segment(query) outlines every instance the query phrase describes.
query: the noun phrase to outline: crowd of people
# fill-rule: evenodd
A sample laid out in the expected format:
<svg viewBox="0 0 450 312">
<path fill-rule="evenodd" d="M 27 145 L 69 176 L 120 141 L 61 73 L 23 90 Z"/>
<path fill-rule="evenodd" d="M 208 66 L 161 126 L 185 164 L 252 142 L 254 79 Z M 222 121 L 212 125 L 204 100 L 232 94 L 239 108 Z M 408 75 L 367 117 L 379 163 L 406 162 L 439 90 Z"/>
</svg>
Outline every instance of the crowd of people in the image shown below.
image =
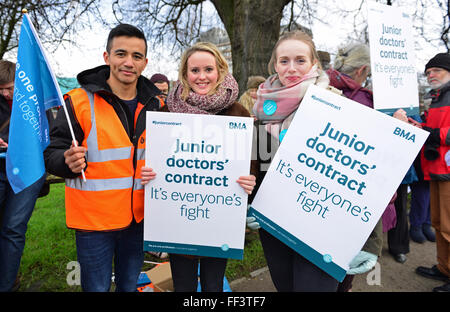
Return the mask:
<svg viewBox="0 0 450 312">
<path fill-rule="evenodd" d="M 280 144 L 280 134 L 288 129 L 309 86 L 313 85 L 330 90 L 373 109 L 373 93 L 364 84 L 371 72 L 369 48 L 363 44 L 350 44 L 340 49 L 331 67 L 323 68 L 312 38 L 301 30 L 283 33 L 274 47 L 268 67 L 269 77 L 250 76 L 240 99 L 238 84 L 230 72 L 225 58 L 215 45 L 207 42 L 199 42 L 185 50 L 179 64 L 178 81 L 172 86 L 164 74 L 155 74 L 149 79 L 141 75 L 147 64 L 147 42 L 143 31 L 131 25 L 121 23 L 110 31 L 103 56 L 105 64 L 82 72 L 76 77 L 81 87 L 70 91 L 64 97 L 77 142 L 73 141 L 64 112 L 60 110 L 51 124 L 51 143 L 44 153 L 47 172 L 65 179 L 65 203 L 67 228 L 75 230 L 77 257 L 81 270 L 81 286 L 84 291 L 109 291 L 114 269 L 116 291 L 134 292 L 144 259 L 143 242 L 144 188 L 159 174 L 145 164 L 145 115 L 147 111 L 253 117 L 258 134 L 253 144 L 268 144 L 273 155 Z M 425 277 L 444 281 L 432 291 L 450 292 L 450 91 L 450 54 L 440 52 L 425 65 L 425 74 L 430 85 L 431 104 L 422 116 L 409 116 L 401 109 L 395 112 L 393 117 L 428 131 L 430 135 L 403 182 L 392 196 L 391 201 L 362 249 L 351 262 L 346 278 L 341 283 L 260 227 L 255 218 L 247 217 L 247 228 L 258 231 L 273 283 L 278 291 L 315 291 L 344 292 L 351 291 L 353 276 L 372 270 L 381 254 L 383 232 L 388 232 L 389 251 L 397 262 L 406 262 L 410 238 L 419 243 L 429 240 L 436 243 L 437 263 L 432 267 L 418 267 L 416 272 Z M 17 194 L 12 191 L 5 174 L 5 161 L 2 157 L 0 176 L 0 292 L 17 290 L 17 276 L 24 247 L 27 224 L 44 182 L 45 176 L 30 187 Z M 169 257 L 175 291 L 197 291 L 197 267 L 200 262 L 200 281 L 202 291 L 222 291 L 227 259 L 183 255 L 171 253 Z M 13 96 L 15 64 L 2 59 L 0 63 L 0 148 L 6 151 L 8 144 L 8 127 Z M 249 196 L 249 204 L 258 190 L 272 157 L 264 158 L 251 159 L 251 173 L 242 173 L 237 182 Z M 269 114 L 264 108 L 267 98 L 277 102 L 277 109 Z M 408 219 L 407 202 L 408 184 L 411 190 L 411 206 Z M 82 182 L 80 178 L 82 171 L 87 181 Z"/>
</svg>

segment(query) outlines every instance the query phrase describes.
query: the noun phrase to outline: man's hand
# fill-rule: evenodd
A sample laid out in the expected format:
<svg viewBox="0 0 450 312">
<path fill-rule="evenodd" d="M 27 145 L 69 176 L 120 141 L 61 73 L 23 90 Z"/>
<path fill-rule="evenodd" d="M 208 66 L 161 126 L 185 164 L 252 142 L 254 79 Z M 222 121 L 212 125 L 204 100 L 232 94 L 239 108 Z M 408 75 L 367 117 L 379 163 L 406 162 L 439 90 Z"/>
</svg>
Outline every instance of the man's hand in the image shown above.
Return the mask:
<svg viewBox="0 0 450 312">
<path fill-rule="evenodd" d="M 413 125 L 414 126 L 422 129 L 422 127 L 421 123 L 418 122 L 410 117 L 408 117 L 408 120 L 409 124 Z"/>
<path fill-rule="evenodd" d="M 152 180 L 156 178 L 156 174 L 153 170 L 152 168 L 146 167 L 143 166 L 141 169 L 141 183 L 142 185 L 146 185 L 148 183 Z"/>
<path fill-rule="evenodd" d="M 407 112 L 402 109 L 398 109 L 395 113 L 394 111 L 393 117 L 402 121 L 407 122 L 408 122 Z"/>
<path fill-rule="evenodd" d="M 86 155 L 86 149 L 85 147 L 77 146 L 73 143 L 70 149 L 65 152 L 64 151 L 65 162 L 71 170 L 72 172 L 77 173 L 81 173 L 82 171 L 86 166 L 85 153 Z"/>
</svg>

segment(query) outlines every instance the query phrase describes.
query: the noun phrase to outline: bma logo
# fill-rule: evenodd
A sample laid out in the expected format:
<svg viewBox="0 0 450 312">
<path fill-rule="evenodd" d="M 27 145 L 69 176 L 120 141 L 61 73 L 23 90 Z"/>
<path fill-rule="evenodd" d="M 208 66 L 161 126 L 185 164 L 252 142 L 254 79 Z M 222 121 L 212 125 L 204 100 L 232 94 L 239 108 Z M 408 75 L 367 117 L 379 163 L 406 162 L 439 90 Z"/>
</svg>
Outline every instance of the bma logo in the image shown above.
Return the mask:
<svg viewBox="0 0 450 312">
<path fill-rule="evenodd" d="M 229 122 L 229 128 L 232 129 L 239 129 L 241 130 L 246 129 L 246 124 L 244 123 L 233 122 Z"/>
<path fill-rule="evenodd" d="M 405 130 L 398 127 L 396 127 L 393 133 L 394 133 L 394 135 L 400 136 L 402 138 L 406 139 L 406 140 L 415 142 L 415 134 L 410 134 L 410 132 L 406 132 Z"/>
</svg>

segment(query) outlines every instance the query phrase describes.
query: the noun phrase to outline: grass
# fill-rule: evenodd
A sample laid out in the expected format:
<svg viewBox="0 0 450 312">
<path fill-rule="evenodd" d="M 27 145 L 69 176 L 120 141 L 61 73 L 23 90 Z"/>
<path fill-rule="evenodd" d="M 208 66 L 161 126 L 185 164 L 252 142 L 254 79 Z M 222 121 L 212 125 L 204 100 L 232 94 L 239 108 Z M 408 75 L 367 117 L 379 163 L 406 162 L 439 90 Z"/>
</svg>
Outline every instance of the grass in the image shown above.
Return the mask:
<svg viewBox="0 0 450 312">
<path fill-rule="evenodd" d="M 69 292 L 81 291 L 81 286 L 68 285 L 67 280 L 68 276 L 74 270 L 70 265 L 72 261 L 76 261 L 75 232 L 66 228 L 65 219 L 64 194 L 64 183 L 51 184 L 50 194 L 45 197 L 38 199 L 33 213 L 28 225 L 26 236 L 26 242 L 19 273 L 21 282 L 19 291 Z M 262 249 L 257 232 L 252 231 L 246 235 L 246 239 L 244 251 L 244 260 L 229 260 L 226 271 L 226 276 L 229 282 L 245 276 L 249 277 L 251 272 L 266 265 Z M 146 260 L 161 262 L 161 260 L 146 254 Z M 143 270 L 148 268 L 144 265 Z"/>
<path fill-rule="evenodd" d="M 240 260 L 230 259 L 227 264 L 226 275 L 227 279 L 230 281 L 243 277 L 249 277 L 251 272 L 267 265 L 263 252 L 258 233 L 257 231 L 252 231 L 246 234 L 245 244 L 244 251 L 244 259 Z"/>
<path fill-rule="evenodd" d="M 67 264 L 72 261 L 76 260 L 75 236 L 73 230 L 68 230 L 65 224 L 64 189 L 64 184 L 51 184 L 50 194 L 38 200 L 28 225 L 28 229 L 26 235 L 26 242 L 21 264 L 20 272 L 21 280 L 21 291 L 68 291 L 81 290 L 76 287 L 67 285 L 66 278 L 68 273 Z"/>
</svg>

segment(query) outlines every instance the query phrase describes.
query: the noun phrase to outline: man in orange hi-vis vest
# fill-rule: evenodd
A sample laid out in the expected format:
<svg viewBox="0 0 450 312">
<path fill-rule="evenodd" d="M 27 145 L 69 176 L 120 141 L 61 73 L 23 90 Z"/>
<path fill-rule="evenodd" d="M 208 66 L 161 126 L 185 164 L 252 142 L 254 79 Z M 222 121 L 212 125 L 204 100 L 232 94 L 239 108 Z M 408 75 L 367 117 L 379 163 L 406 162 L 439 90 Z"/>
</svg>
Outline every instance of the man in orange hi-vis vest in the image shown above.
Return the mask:
<svg viewBox="0 0 450 312">
<path fill-rule="evenodd" d="M 52 174 L 66 179 L 65 198 L 67 228 L 76 230 L 77 257 L 81 270 L 81 286 L 84 291 L 109 291 L 111 283 L 112 265 L 114 261 L 116 291 L 136 291 L 136 285 L 143 261 L 143 237 L 144 189 L 140 182 L 145 150 L 145 111 L 155 111 L 160 109 L 160 101 L 155 97 L 160 94 L 158 88 L 141 74 L 147 64 L 147 43 L 144 33 L 136 27 L 126 24 L 120 24 L 109 32 L 106 49 L 103 55 L 106 65 L 83 71 L 77 77 L 81 88 L 72 90 L 64 96 L 74 134 L 77 142 L 73 143 L 69 125 L 63 111 L 59 111 L 50 131 L 51 142 L 45 153 L 46 169 Z"/>
</svg>

